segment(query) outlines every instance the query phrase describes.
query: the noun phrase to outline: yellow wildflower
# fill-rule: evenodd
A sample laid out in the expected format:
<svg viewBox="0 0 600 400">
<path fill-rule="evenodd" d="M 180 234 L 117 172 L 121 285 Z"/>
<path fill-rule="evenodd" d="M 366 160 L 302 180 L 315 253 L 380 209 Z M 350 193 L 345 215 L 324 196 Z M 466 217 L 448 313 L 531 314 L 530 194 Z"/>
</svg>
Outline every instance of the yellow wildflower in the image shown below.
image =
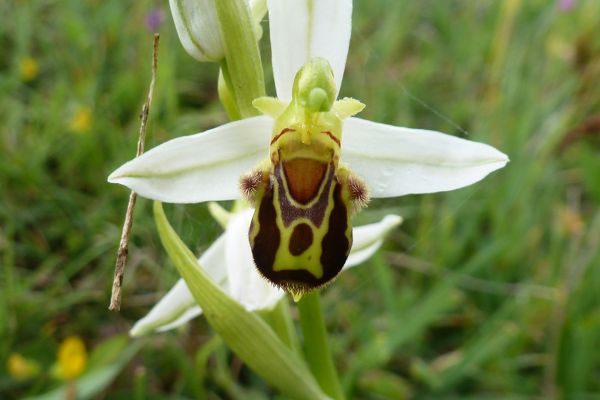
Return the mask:
<svg viewBox="0 0 600 400">
<path fill-rule="evenodd" d="M 70 380 L 77 378 L 84 371 L 87 360 L 87 352 L 83 341 L 78 336 L 69 336 L 60 345 L 58 353 L 58 375 L 61 379 Z"/>
<path fill-rule="evenodd" d="M 75 112 L 71 118 L 69 126 L 72 131 L 78 133 L 83 133 L 88 132 L 92 124 L 92 113 L 89 107 L 79 107 Z"/>
<path fill-rule="evenodd" d="M 30 57 L 26 57 L 20 60 L 19 69 L 20 76 L 21 80 L 25 82 L 29 82 L 35 79 L 39 72 L 39 66 L 36 60 Z"/>
<path fill-rule="evenodd" d="M 35 376 L 39 373 L 40 369 L 39 365 L 34 361 L 26 358 L 22 355 L 18 353 L 11 353 L 7 361 L 7 371 L 11 377 L 17 380 L 26 380 L 31 378 Z"/>
</svg>

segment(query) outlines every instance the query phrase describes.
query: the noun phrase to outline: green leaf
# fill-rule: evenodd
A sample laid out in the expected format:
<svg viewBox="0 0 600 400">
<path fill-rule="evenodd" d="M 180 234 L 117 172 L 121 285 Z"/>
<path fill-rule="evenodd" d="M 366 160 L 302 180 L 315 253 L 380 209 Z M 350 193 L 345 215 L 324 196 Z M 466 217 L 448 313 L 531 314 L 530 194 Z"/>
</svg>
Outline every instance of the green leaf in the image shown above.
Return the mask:
<svg viewBox="0 0 600 400">
<path fill-rule="evenodd" d="M 118 360 L 131 340 L 127 335 L 118 335 L 111 338 L 100 343 L 96 346 L 92 350 L 87 363 L 87 369 L 90 370 L 106 366 L 111 364 Z"/>
<path fill-rule="evenodd" d="M 379 398 L 390 399 L 399 399 L 397 400 L 409 399 L 415 397 L 412 389 L 410 383 L 400 376 L 384 370 L 372 370 L 361 376 L 358 383 L 363 391 Z"/>
<path fill-rule="evenodd" d="M 513 343 L 519 331 L 518 326 L 514 321 L 515 316 L 519 308 L 524 306 L 525 302 L 523 298 L 509 299 L 495 314 L 488 317 L 485 323 L 473 337 L 465 343 L 459 352 L 455 353 L 455 358 L 451 360 L 446 368 L 436 373 L 439 385 L 436 389 L 440 392 L 454 386 L 463 379 L 477 371 L 479 366 L 487 361 L 500 358 L 507 351 L 507 347 Z"/>
<path fill-rule="evenodd" d="M 218 287 L 198 265 L 196 258 L 170 226 L 160 202 L 154 202 L 155 221 L 162 242 L 169 256 L 188 286 L 195 299 L 202 308 L 209 323 L 231 349 L 260 376 L 282 392 L 295 399 L 326 399 L 327 397 L 322 391 L 304 363 L 290 349 L 286 347 L 266 323 L 257 315 L 246 310 Z"/>
</svg>

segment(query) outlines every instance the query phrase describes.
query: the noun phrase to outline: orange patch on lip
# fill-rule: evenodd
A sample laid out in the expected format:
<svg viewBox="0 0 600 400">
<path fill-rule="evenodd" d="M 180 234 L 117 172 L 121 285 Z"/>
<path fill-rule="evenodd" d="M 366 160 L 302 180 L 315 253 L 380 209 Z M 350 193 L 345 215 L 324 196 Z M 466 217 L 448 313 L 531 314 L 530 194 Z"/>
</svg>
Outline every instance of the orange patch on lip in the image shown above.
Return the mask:
<svg viewBox="0 0 600 400">
<path fill-rule="evenodd" d="M 316 197 L 327 169 L 327 163 L 311 159 L 300 158 L 287 161 L 283 163 L 283 167 L 288 187 L 293 198 L 300 204 L 307 204 Z"/>
</svg>

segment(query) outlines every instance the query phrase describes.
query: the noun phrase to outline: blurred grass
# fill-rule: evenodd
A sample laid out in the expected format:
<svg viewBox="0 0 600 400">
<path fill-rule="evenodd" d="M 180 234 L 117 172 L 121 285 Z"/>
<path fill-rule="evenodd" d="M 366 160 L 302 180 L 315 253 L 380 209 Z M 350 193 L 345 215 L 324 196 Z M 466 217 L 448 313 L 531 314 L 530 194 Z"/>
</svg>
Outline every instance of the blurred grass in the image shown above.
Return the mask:
<svg viewBox="0 0 600 400">
<path fill-rule="evenodd" d="M 543 398 L 600 399 L 600 294 L 600 154 L 600 39 L 596 36 L 600 2 L 580 0 L 570 11 L 561 11 L 552 0 L 355 2 L 353 36 L 341 96 L 353 96 L 368 104 L 362 116 L 376 121 L 438 130 L 492 144 L 510 155 L 511 164 L 476 185 L 454 192 L 377 201 L 355 219 L 368 222 L 387 212 L 400 212 L 407 221 L 375 259 L 338 279 L 323 296 L 334 350 L 348 396 L 360 399 L 411 398 Z M 139 200 L 131 242 L 122 313 L 107 312 L 116 249 L 128 191 L 106 183 L 107 174 L 134 154 L 140 111 L 149 80 L 152 36 L 144 24 L 148 13 L 159 7 L 163 12 L 158 80 L 150 120 L 148 148 L 176 136 L 196 132 L 227 120 L 216 98 L 216 65 L 197 64 L 180 47 L 164 1 L 10 1 L 1 3 L 0 44 L 4 50 L 0 65 L 0 398 L 14 398 L 42 393 L 55 386 L 50 373 L 60 339 L 77 333 L 93 349 L 106 338 L 126 331 L 178 278 L 158 243 L 147 200 Z M 201 318 L 180 331 L 149 337 L 136 357 L 105 392 L 105 397 L 173 398 L 265 398 L 268 389 L 216 341 Z M 171 221 L 198 253 L 220 232 L 203 205 L 170 207 Z M 28 382 L 11 378 L 5 366 L 10 353 L 20 353 L 44 366 L 40 376 Z M 265 63 L 269 60 L 268 43 L 263 40 Z M 32 77 L 31 59 L 39 68 Z"/>
</svg>

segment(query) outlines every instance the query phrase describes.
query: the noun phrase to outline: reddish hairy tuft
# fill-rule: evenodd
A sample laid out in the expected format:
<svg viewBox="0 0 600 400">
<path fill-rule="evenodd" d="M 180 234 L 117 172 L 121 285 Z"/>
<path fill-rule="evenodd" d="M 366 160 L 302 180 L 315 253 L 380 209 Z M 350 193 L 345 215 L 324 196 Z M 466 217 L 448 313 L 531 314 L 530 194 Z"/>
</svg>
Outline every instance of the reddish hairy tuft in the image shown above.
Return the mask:
<svg viewBox="0 0 600 400">
<path fill-rule="evenodd" d="M 358 212 L 361 208 L 366 207 L 370 199 L 369 193 L 368 189 L 366 185 L 360 178 L 354 176 L 350 176 L 348 180 L 348 185 L 353 208 L 353 212 Z"/>
<path fill-rule="evenodd" d="M 263 175 L 261 171 L 253 171 L 245 175 L 240 178 L 240 187 L 242 194 L 246 200 L 253 204 L 254 204 L 256 192 L 261 185 L 263 180 Z"/>
</svg>

